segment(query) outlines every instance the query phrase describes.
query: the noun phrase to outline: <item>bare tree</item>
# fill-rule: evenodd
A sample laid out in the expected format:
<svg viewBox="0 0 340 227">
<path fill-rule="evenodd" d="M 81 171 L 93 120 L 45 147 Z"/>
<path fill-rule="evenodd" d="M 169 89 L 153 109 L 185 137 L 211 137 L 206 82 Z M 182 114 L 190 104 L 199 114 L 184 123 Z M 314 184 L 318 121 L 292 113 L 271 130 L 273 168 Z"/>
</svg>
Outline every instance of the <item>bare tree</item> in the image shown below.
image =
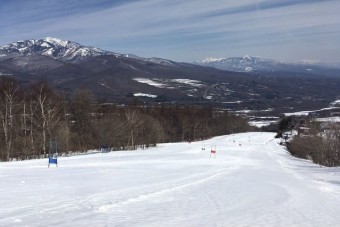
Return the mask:
<svg viewBox="0 0 340 227">
<path fill-rule="evenodd" d="M 100 137 L 100 143 L 102 144 L 106 144 L 109 148 L 117 150 L 124 149 L 125 149 L 126 145 L 126 138 L 128 137 L 129 133 L 129 132 L 126 126 L 125 121 L 122 121 L 122 118 L 118 112 L 116 113 L 112 113 L 105 116 L 104 118 L 100 119 L 96 125 L 98 128 L 98 134 Z"/>
<path fill-rule="evenodd" d="M 35 107 L 32 108 L 32 111 L 36 110 L 35 111 L 34 115 L 37 117 L 36 120 L 42 134 L 42 145 L 41 145 L 43 152 L 45 158 L 47 154 L 46 148 L 47 150 L 47 145 L 48 137 L 52 138 L 52 131 L 56 126 L 59 122 L 62 116 L 61 109 L 60 97 L 49 87 L 47 83 L 43 82 L 39 82 L 39 83 L 32 86 L 31 93 L 31 98 Z"/>
<path fill-rule="evenodd" d="M 328 124 L 328 129 L 324 130 L 322 138 L 322 143 L 320 144 L 318 153 L 319 155 L 319 159 L 322 164 L 328 166 L 335 166 L 340 165 L 340 126 L 335 122 L 333 122 Z"/>
<path fill-rule="evenodd" d="M 35 115 L 37 107 L 37 105 L 35 105 L 33 100 L 31 97 L 28 102 L 29 102 L 29 110 L 28 108 L 29 114 L 29 120 L 28 118 L 29 124 L 29 136 L 31 147 L 32 155 L 35 156 L 36 148 L 35 133 L 36 129 Z"/>
<path fill-rule="evenodd" d="M 15 114 L 15 110 L 20 102 L 19 98 L 19 94 L 20 88 L 18 84 L 14 79 L 10 78 L 2 77 L 0 88 L 0 111 L 3 133 L 4 131 L 4 139 L 6 152 L 5 159 L 9 161 L 12 147 L 13 137 L 15 126 L 14 128 Z"/>
<path fill-rule="evenodd" d="M 143 149 L 146 145 L 147 149 L 150 146 L 156 146 L 157 143 L 163 142 L 164 136 L 164 130 L 160 122 L 156 119 L 148 115 L 143 115 L 142 117 L 143 121 L 140 130 L 140 136 L 137 140 L 139 144 L 143 146 Z"/>
<path fill-rule="evenodd" d="M 25 91 L 23 93 L 23 97 L 21 107 L 21 111 L 20 123 L 22 131 L 22 138 L 21 138 L 23 154 L 25 157 L 23 158 L 28 159 L 30 156 L 30 148 L 28 140 L 29 138 L 29 131 L 30 131 L 28 123 L 29 123 L 29 111 L 28 104 Z"/>
<path fill-rule="evenodd" d="M 142 122 L 140 111 L 135 107 L 127 107 L 125 110 L 125 117 L 126 121 L 129 131 L 128 143 L 127 146 L 131 146 L 134 150 L 135 148 L 135 142 L 137 136 L 138 136 L 140 125 L 141 127 L 143 120 Z"/>
<path fill-rule="evenodd" d="M 71 103 L 71 107 L 74 123 L 74 131 L 78 137 L 77 142 L 78 140 L 78 149 L 82 150 L 82 151 L 88 148 L 95 143 L 93 140 L 93 129 L 91 121 L 91 116 L 93 113 L 93 94 L 87 89 L 83 88 L 76 91 L 72 98 Z"/>
</svg>

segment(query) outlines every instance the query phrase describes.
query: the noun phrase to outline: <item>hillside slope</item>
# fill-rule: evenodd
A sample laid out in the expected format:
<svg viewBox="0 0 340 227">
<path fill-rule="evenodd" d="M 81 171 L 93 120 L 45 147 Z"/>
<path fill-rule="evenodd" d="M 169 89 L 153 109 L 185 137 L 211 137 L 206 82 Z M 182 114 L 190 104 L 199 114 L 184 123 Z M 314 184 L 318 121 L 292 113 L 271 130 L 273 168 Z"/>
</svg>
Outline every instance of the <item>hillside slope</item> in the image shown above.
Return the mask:
<svg viewBox="0 0 340 227">
<path fill-rule="evenodd" d="M 116 152 L 105 154 L 96 154 L 59 158 L 59 167 L 47 168 L 47 159 L 5 163 L 0 163 L 1 174 L 0 187 L 0 226 L 43 226 L 47 225 L 68 226 L 220 226 L 338 226 L 340 222 L 340 173 L 339 168 L 325 168 L 293 157 L 273 139 L 274 133 L 245 133 L 218 137 L 203 142 L 162 144 L 155 148 L 147 150 Z M 216 158 L 209 159 L 210 148 L 216 146 L 217 153 Z M 201 147 L 207 148 L 202 152 Z"/>
</svg>

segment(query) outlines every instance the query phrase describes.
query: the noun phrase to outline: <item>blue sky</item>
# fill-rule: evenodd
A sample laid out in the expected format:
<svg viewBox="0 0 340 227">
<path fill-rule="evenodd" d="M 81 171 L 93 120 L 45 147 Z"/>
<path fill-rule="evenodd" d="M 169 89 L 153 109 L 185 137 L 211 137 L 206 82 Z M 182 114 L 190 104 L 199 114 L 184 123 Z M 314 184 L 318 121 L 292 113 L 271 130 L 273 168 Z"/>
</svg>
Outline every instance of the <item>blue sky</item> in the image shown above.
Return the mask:
<svg viewBox="0 0 340 227">
<path fill-rule="evenodd" d="M 226 57 L 250 55 L 287 61 L 312 60 L 327 62 L 340 62 L 340 0 L 188 0 L 0 0 L 0 45 L 4 45 L 15 41 L 35 38 L 54 37 L 121 53 L 130 53 L 145 57 L 153 56 L 188 62 L 209 57 Z"/>
</svg>

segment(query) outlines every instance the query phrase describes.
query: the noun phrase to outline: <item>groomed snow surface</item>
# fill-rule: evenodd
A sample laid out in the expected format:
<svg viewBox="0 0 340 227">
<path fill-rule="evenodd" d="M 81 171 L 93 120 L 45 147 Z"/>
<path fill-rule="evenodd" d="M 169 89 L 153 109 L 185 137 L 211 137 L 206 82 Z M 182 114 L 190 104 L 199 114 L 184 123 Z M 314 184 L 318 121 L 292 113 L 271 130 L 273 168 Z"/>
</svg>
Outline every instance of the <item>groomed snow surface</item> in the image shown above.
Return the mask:
<svg viewBox="0 0 340 227">
<path fill-rule="evenodd" d="M 155 227 L 164 226 L 222 226 L 340 226 L 340 168 L 331 168 L 321 167 L 308 161 L 292 157 L 284 148 L 277 144 L 273 133 L 262 133 L 258 132 L 216 137 L 202 142 L 161 144 L 156 148 L 145 150 L 113 152 L 106 154 L 93 154 L 59 158 L 59 167 L 47 168 L 47 159 L 5 163 L 0 163 L 0 226 L 151 226 Z M 211 146 L 214 150 L 216 145 L 217 157 L 209 159 Z"/>
</svg>

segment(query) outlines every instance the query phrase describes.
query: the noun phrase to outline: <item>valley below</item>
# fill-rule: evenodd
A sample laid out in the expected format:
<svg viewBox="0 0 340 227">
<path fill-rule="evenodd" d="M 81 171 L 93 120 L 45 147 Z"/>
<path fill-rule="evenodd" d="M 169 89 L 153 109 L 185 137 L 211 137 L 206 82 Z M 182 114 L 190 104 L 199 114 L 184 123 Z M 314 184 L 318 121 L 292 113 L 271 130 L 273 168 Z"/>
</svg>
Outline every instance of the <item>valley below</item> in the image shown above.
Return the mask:
<svg viewBox="0 0 340 227">
<path fill-rule="evenodd" d="M 252 112 L 259 116 L 278 116 L 283 113 L 321 109 L 327 107 L 340 96 L 340 70 L 336 68 L 330 68 L 312 65 L 303 65 L 285 64 L 250 56 L 229 59 L 212 64 L 193 64 L 177 62 L 160 58 L 144 58 L 126 54 L 119 54 L 90 47 L 83 46 L 77 43 L 51 38 L 21 41 L 0 47 L 0 75 L 13 77 L 25 86 L 42 80 L 47 82 L 69 98 L 78 88 L 87 87 L 101 102 L 124 104 L 137 100 L 142 103 L 153 105 L 166 104 L 209 105 L 216 107 L 236 111 Z M 249 66 L 253 70 L 246 70 Z M 221 63 L 226 64 L 222 68 Z"/>
</svg>

